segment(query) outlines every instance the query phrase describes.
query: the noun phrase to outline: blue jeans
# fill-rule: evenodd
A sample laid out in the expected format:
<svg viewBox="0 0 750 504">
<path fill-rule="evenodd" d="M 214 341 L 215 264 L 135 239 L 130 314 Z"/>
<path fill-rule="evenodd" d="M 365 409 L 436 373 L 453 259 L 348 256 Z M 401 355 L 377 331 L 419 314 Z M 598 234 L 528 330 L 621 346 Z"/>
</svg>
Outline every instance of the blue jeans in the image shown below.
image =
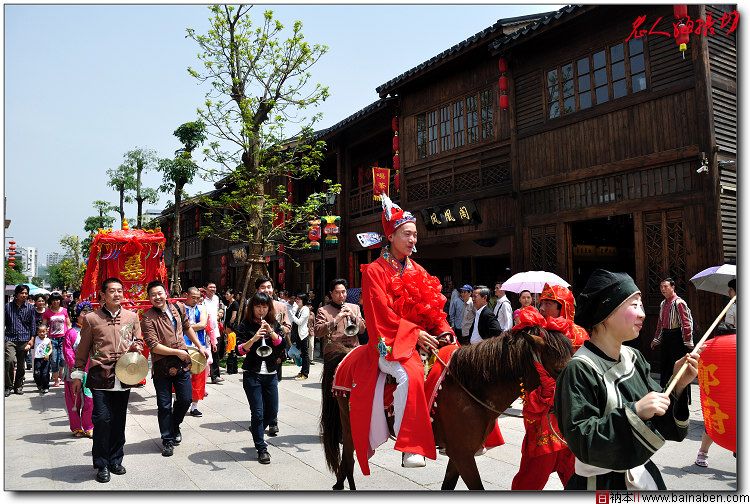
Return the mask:
<svg viewBox="0 0 750 504">
<path fill-rule="evenodd" d="M 278 379 L 276 374 L 267 375 L 246 371 L 243 375 L 243 385 L 251 411 L 251 431 L 256 450 L 259 452 L 267 451 L 267 444 L 264 440 L 264 429 L 273 422 L 276 418 L 278 410 Z"/>
<path fill-rule="evenodd" d="M 161 437 L 163 444 L 174 442 L 176 435 L 181 432 L 179 428 L 191 403 L 192 395 L 191 375 L 189 371 L 179 370 L 175 376 L 154 376 L 153 380 L 156 394 L 158 410 L 157 414 Z M 172 386 L 175 391 L 175 397 L 174 406 L 172 403 Z"/>
<path fill-rule="evenodd" d="M 52 346 L 52 352 L 49 359 L 50 367 L 50 372 L 54 373 L 59 371 L 60 367 L 64 365 L 64 361 L 63 346 L 64 337 L 57 338 L 51 338 Z"/>
</svg>

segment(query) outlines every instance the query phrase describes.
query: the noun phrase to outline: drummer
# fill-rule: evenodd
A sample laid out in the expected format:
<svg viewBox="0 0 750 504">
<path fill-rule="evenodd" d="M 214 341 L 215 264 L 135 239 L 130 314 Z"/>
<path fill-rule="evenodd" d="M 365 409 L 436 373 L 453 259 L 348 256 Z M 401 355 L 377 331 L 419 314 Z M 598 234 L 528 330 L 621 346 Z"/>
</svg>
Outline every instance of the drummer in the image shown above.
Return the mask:
<svg viewBox="0 0 750 504">
<path fill-rule="evenodd" d="M 157 400 L 159 427 L 163 446 L 162 456 L 168 457 L 173 455 L 174 447 L 180 444 L 182 439 L 180 426 L 191 403 L 192 393 L 190 368 L 192 361 L 183 337 L 184 332 L 196 348 L 207 358 L 210 352 L 200 342 L 193 329 L 185 311 L 185 307 L 169 303 L 165 287 L 161 281 L 156 280 L 147 284 L 147 294 L 153 306 L 142 314 L 141 329 L 143 337 L 151 352 L 153 381 Z M 172 406 L 172 388 L 175 392 L 175 402 Z"/>
<path fill-rule="evenodd" d="M 118 359 L 126 351 L 141 352 L 143 344 L 137 313 L 120 307 L 124 297 L 122 282 L 114 277 L 103 281 L 101 288 L 101 298 L 103 305 L 98 309 L 85 315 L 75 359 L 75 367 L 71 374 L 73 395 L 77 397 L 81 388 L 86 362 L 91 359 L 85 385 L 92 390 L 93 404 L 92 418 L 94 427 L 92 452 L 93 466 L 97 470 L 96 481 L 103 483 L 110 482 L 110 474 L 123 475 L 126 471 L 122 464 L 124 453 L 126 417 L 131 385 L 121 383 L 115 374 L 115 366 Z"/>
</svg>

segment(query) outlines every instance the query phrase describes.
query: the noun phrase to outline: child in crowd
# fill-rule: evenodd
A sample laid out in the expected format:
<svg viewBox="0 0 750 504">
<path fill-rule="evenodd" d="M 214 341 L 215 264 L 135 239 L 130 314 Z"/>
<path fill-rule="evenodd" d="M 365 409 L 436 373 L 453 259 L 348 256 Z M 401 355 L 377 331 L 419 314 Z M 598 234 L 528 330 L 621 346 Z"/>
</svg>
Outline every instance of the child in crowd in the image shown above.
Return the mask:
<svg viewBox="0 0 750 504">
<path fill-rule="evenodd" d="M 48 335 L 48 328 L 46 323 L 42 322 L 37 327 L 37 332 L 34 343 L 34 359 L 33 364 L 34 368 L 33 375 L 38 390 L 43 395 L 48 392 L 50 379 L 49 370 L 49 358 L 52 352 L 52 342 Z M 30 344 L 27 344 L 27 350 L 30 349 Z"/>
<path fill-rule="evenodd" d="M 75 437 L 93 437 L 93 423 L 92 419 L 93 405 L 93 400 L 90 390 L 84 385 L 76 396 L 73 393 L 70 375 L 74 367 L 76 350 L 80 341 L 80 324 L 84 323 L 85 315 L 92 311 L 92 305 L 88 300 L 78 303 L 75 309 L 76 315 L 76 322 L 73 327 L 66 332 L 63 347 L 63 353 L 65 361 L 64 388 L 65 402 L 69 420 L 70 429 Z M 88 362 L 85 369 L 88 370 Z"/>
</svg>

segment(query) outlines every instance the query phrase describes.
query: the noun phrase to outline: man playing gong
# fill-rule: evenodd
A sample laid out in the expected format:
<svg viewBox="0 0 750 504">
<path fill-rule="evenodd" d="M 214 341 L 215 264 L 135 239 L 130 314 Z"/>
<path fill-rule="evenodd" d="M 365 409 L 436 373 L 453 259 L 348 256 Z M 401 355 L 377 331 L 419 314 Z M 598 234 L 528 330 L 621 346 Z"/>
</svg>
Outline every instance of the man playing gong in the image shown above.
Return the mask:
<svg viewBox="0 0 750 504">
<path fill-rule="evenodd" d="M 92 452 L 93 466 L 97 470 L 96 480 L 101 483 L 110 482 L 110 472 L 120 476 L 126 472 L 122 464 L 124 453 L 126 415 L 131 385 L 121 383 L 115 374 L 115 367 L 118 360 L 125 352 L 142 352 L 143 342 L 137 314 L 120 306 L 124 296 L 122 282 L 117 278 L 109 278 L 103 281 L 101 289 L 102 307 L 85 315 L 82 326 L 80 343 L 76 351 L 74 370 L 71 374 L 73 397 L 78 396 L 85 375 L 87 387 L 92 390 L 93 406 L 92 420 L 94 427 Z M 84 373 L 85 364 L 91 358 L 87 377 Z"/>
<path fill-rule="evenodd" d="M 162 282 L 156 280 L 147 284 L 147 294 L 153 307 L 142 314 L 141 328 L 144 340 L 149 347 L 151 352 L 153 379 L 158 409 L 158 420 L 163 447 L 162 456 L 173 456 L 174 446 L 179 445 L 182 439 L 180 426 L 189 407 L 192 399 L 191 376 L 190 369 L 192 361 L 183 337 L 183 332 L 206 359 L 209 354 L 207 348 L 200 343 L 185 312 L 185 306 L 177 306 L 168 302 L 166 291 Z M 172 405 L 172 388 L 175 392 L 175 401 Z"/>
</svg>

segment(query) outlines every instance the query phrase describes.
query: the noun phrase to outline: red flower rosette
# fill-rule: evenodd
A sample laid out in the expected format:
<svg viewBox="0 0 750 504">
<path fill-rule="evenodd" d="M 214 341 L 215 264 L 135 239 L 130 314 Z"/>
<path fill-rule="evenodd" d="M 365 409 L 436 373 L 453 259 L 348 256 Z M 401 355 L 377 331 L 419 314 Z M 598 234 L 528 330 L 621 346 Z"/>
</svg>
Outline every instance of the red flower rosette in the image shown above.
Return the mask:
<svg viewBox="0 0 750 504">
<path fill-rule="evenodd" d="M 441 285 L 439 279 L 415 268 L 405 269 L 402 275 L 394 275 L 388 288 L 394 300 L 392 307 L 398 316 L 425 329 L 436 326 L 436 321 L 445 315 L 442 309 L 447 299 L 441 294 Z"/>
</svg>

